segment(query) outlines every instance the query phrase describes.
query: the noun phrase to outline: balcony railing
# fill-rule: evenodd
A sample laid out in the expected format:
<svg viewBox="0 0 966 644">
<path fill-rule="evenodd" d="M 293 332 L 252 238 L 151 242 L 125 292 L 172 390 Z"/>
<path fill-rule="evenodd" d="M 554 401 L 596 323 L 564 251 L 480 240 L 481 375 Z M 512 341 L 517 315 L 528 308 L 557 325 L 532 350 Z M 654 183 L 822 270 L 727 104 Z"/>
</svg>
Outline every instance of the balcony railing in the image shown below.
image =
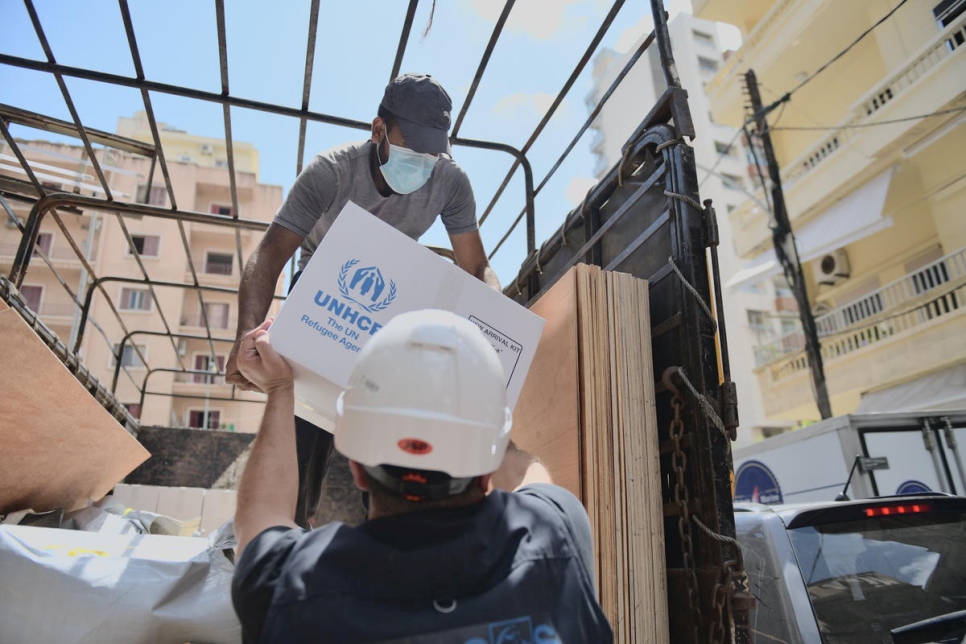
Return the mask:
<svg viewBox="0 0 966 644">
<path fill-rule="evenodd" d="M 903 67 L 871 89 L 860 101 L 852 112 L 845 117 L 831 133 L 819 141 L 782 172 L 783 182 L 786 189 L 845 145 L 847 141 L 861 132 L 853 127 L 871 117 L 879 110 L 909 92 L 919 80 L 950 56 L 961 54 L 966 47 L 951 47 L 948 42 L 955 42 L 954 38 L 961 38 L 966 29 L 966 14 L 964 14 L 935 36 Z"/>
<path fill-rule="evenodd" d="M 208 319 L 208 326 L 214 331 L 220 330 L 235 329 L 237 322 L 237 318 L 233 316 L 228 318 L 220 317 L 215 315 L 209 314 Z M 204 317 L 199 313 L 195 312 L 186 314 L 181 317 L 180 323 L 182 327 L 201 328 L 205 328 L 205 322 Z"/>
<path fill-rule="evenodd" d="M 816 318 L 816 324 L 821 341 L 823 358 L 830 359 L 846 355 L 959 310 L 966 305 L 966 247 L 923 267 L 908 275 Z M 800 333 L 793 333 L 755 348 L 756 364 L 761 366 L 804 350 L 804 336 Z M 793 372 L 809 368 L 803 356 L 798 356 L 786 366 Z"/>
<path fill-rule="evenodd" d="M 199 384 L 226 385 L 224 372 L 209 373 L 201 371 L 177 372 L 174 379 L 176 383 Z"/>
<path fill-rule="evenodd" d="M 46 302 L 41 305 L 39 313 L 42 317 L 70 317 L 74 315 L 75 311 L 79 311 L 78 307 L 72 303 L 46 303 Z"/>
<path fill-rule="evenodd" d="M 51 261 L 66 262 L 80 262 L 72 248 L 68 247 L 55 246 L 44 253 Z M 2 243 L 0 246 L 0 257 L 14 259 L 16 256 L 19 246 L 17 243 Z M 35 250 L 35 256 L 39 253 Z"/>
</svg>

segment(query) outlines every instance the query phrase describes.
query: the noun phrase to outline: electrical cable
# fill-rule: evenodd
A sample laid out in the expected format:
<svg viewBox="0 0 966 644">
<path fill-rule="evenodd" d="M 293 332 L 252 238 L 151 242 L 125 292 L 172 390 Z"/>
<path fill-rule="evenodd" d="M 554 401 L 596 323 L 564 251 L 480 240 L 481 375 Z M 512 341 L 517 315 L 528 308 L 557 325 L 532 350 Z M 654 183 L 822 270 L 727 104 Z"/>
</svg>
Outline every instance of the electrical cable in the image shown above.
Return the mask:
<svg viewBox="0 0 966 644">
<path fill-rule="evenodd" d="M 966 111 L 966 106 L 961 107 L 941 110 L 927 114 L 924 114 L 901 118 L 865 123 L 837 126 L 794 126 L 776 127 L 773 125 L 768 128 L 768 131 L 836 131 L 869 127 L 892 124 L 934 117 L 952 113 L 956 113 Z"/>
<path fill-rule="evenodd" d="M 894 8 L 865 31 L 847 47 L 803 80 L 787 94 L 789 95 L 793 94 L 798 90 L 816 77 L 826 69 L 837 61 L 860 42 L 875 29 L 889 18 L 909 0 L 901 0 Z"/>
<path fill-rule="evenodd" d="M 746 120 L 740 128 L 736 129 L 735 134 L 725 147 L 723 151 L 719 152 L 718 156 L 711 168 L 706 171 L 707 173 L 699 183 L 699 189 L 708 178 L 714 174 L 714 172 L 726 155 L 727 157 L 731 148 L 743 131 L 743 129 L 750 121 Z"/>
<path fill-rule="evenodd" d="M 721 152 L 709 171 L 699 183 L 699 188 L 708 179 L 726 155 L 727 151 L 736 140 L 742 131 L 758 116 L 765 116 L 779 107 L 788 103 L 792 95 L 816 77 L 841 58 L 852 49 L 875 29 L 887 20 L 909 0 L 901 0 L 896 6 L 861 34 L 849 45 L 821 66 L 792 89 L 770 104 L 762 109 L 760 114 L 753 115 L 747 118 L 738 130 L 723 152 Z M 784 112 L 784 107 L 775 120 L 775 124 L 779 121 Z M 817 128 L 795 128 L 799 129 L 817 129 L 828 130 L 837 128 Z M 793 128 L 777 128 L 790 130 Z M 774 129 L 773 125 L 768 130 Z"/>
</svg>

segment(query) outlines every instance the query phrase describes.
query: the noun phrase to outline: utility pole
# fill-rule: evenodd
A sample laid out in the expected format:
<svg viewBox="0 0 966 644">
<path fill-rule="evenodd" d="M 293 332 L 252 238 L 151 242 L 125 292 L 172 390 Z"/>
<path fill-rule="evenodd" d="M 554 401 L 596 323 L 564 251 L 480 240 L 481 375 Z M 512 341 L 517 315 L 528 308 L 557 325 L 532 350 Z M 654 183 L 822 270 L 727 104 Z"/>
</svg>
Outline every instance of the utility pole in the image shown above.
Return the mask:
<svg viewBox="0 0 966 644">
<path fill-rule="evenodd" d="M 749 97 L 751 110 L 764 151 L 771 183 L 772 206 L 769 225 L 771 229 L 775 251 L 797 303 L 804 334 L 806 354 L 810 369 L 817 406 L 822 419 L 830 418 L 832 414 L 827 390 L 820 344 L 815 323 L 808 300 L 805 281 L 786 207 L 784 200 L 779 167 L 774 152 L 766 119 L 767 113 L 762 105 L 756 76 L 753 70 L 748 70 L 745 75 L 747 93 Z"/>
</svg>

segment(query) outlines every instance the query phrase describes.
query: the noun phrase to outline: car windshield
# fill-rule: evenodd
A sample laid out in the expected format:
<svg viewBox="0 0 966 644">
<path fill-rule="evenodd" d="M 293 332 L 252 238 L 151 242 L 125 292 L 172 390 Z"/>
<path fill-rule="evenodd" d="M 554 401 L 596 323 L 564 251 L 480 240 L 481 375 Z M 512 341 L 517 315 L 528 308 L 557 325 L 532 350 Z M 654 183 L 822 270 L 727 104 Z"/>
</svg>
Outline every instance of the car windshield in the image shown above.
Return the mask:
<svg viewBox="0 0 966 644">
<path fill-rule="evenodd" d="M 891 629 L 966 608 L 966 514 L 954 513 L 947 514 L 931 513 L 912 515 L 868 518 L 864 520 L 796 528 L 788 531 L 825 643 L 891 643 Z"/>
</svg>

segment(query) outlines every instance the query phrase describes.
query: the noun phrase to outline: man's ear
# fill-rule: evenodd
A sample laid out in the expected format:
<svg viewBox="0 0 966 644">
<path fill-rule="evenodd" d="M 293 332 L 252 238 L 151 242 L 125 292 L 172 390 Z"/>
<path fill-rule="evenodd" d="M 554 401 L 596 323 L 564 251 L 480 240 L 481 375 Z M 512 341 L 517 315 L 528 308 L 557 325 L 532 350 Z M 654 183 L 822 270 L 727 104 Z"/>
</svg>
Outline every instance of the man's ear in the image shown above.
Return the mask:
<svg viewBox="0 0 966 644">
<path fill-rule="evenodd" d="M 371 137 L 371 141 L 377 144 L 381 143 L 387 136 L 386 126 L 385 122 L 382 118 L 377 116 L 372 120 Z"/>
<path fill-rule="evenodd" d="M 478 478 L 478 484 L 481 490 L 484 494 L 488 494 L 491 490 L 491 474 L 483 475 Z"/>
<path fill-rule="evenodd" d="M 364 468 L 361 464 L 352 460 L 349 460 L 349 465 L 354 484 L 362 491 L 369 491 L 369 485 Z"/>
</svg>

